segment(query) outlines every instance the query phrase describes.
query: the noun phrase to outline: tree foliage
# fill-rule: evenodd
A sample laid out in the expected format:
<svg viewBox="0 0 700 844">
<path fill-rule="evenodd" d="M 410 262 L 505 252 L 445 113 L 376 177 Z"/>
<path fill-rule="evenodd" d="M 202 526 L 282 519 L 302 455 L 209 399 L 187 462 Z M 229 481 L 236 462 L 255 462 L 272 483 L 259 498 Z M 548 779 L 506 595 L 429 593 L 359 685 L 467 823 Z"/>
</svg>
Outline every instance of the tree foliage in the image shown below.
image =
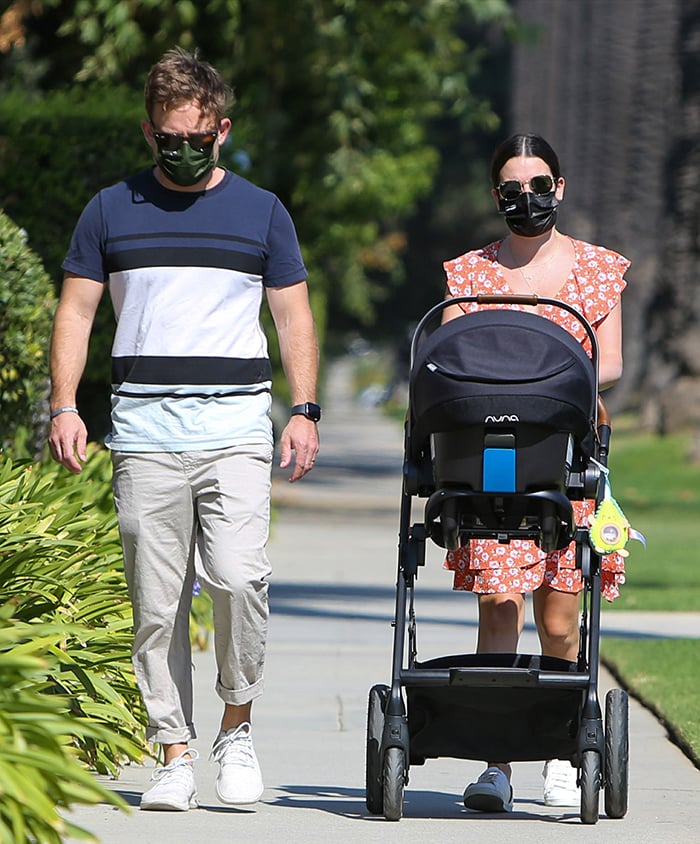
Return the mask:
<svg viewBox="0 0 700 844">
<path fill-rule="evenodd" d="M 0 53 L 6 53 L 0 64 L 6 66 L 9 75 L 47 90 L 74 82 L 104 81 L 113 84 L 127 84 L 138 90 L 150 65 L 167 49 L 177 44 L 190 49 L 198 46 L 209 55 L 226 56 L 237 29 L 239 0 L 138 0 L 11 0 L 9 7 L 0 20 Z M 231 61 L 223 63 L 222 70 L 230 72 Z"/>
<path fill-rule="evenodd" d="M 249 133 L 248 142 L 254 170 L 264 184 L 272 184 L 289 205 L 304 236 L 311 265 L 326 280 L 332 310 L 349 313 L 366 322 L 372 319 L 375 302 L 386 295 L 387 283 L 401 271 L 400 256 L 406 241 L 404 223 L 419 199 L 430 192 L 439 164 L 439 152 L 428 137 L 430 123 L 447 114 L 459 117 L 464 127 L 488 119 L 488 109 L 471 94 L 470 82 L 479 57 L 457 33 L 456 27 L 474 7 L 471 2 L 408 2 L 397 0 L 374 5 L 348 1 L 298 3 L 282 34 L 277 25 L 289 8 L 283 0 L 266 4 L 242 3 L 240 23 L 243 36 L 236 44 L 236 85 Z"/>
<path fill-rule="evenodd" d="M 248 176 L 278 194 L 291 210 L 299 230 L 307 262 L 316 276 L 317 308 L 344 313 L 369 323 L 392 280 L 400 279 L 406 238 L 404 221 L 432 188 L 441 157 L 428 131 L 434 121 L 450 116 L 460 132 L 495 121 L 488 104 L 474 95 L 472 86 L 486 50 L 470 43 L 465 33 L 476 36 L 495 21 L 507 21 L 509 12 L 506 0 L 388 0 L 379 4 L 347 0 L 266 0 L 210 0 L 197 4 L 184 0 L 146 0 L 140 3 L 109 0 L 37 0 L 27 6 L 25 53 L 45 61 L 44 87 L 94 79 L 140 87 L 148 68 L 166 48 L 176 45 L 196 47 L 233 82 L 239 98 L 234 115 L 234 139 L 239 163 L 249 162 Z"/>
</svg>

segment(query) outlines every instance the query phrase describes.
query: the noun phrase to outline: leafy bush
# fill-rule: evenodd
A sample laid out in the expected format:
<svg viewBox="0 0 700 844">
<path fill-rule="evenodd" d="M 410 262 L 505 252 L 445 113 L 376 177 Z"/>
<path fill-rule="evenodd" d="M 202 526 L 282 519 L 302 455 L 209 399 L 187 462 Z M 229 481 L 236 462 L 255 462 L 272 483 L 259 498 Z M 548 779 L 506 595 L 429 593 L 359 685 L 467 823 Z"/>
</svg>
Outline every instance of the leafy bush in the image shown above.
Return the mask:
<svg viewBox="0 0 700 844">
<path fill-rule="evenodd" d="M 48 378 L 48 349 L 55 299 L 51 282 L 39 259 L 27 246 L 25 233 L 0 210 L 0 449 L 8 447 L 10 443 L 21 435 L 28 440 L 28 448 L 35 453 L 38 449 L 46 422 Z"/>
<path fill-rule="evenodd" d="M 5 844 L 23 844 L 27 842 L 46 844 L 60 844 L 66 835 L 83 838 L 88 837 L 87 832 L 65 820 L 62 813 L 73 804 L 106 802 L 125 809 L 125 804 L 116 793 L 101 786 L 77 758 L 71 737 L 83 742 L 115 741 L 101 724 L 74 717 L 69 697 L 41 691 L 54 691 L 47 680 L 46 650 L 60 648 L 69 631 L 61 626 L 40 624 L 22 625 L 8 618 L 5 606 L 0 624 L 0 843 Z"/>
<path fill-rule="evenodd" d="M 124 759 L 138 760 L 147 752 L 144 733 L 145 715 L 132 671 L 130 657 L 132 634 L 131 608 L 122 569 L 120 544 L 110 496 L 108 452 L 94 451 L 80 476 L 71 475 L 58 465 L 16 463 L 0 458 L 0 748 L 0 842 L 61 841 L 47 831 L 58 828 L 47 802 L 63 808 L 73 802 L 93 802 L 106 796 L 84 769 L 116 775 Z M 43 771 L 35 786 L 48 800 L 32 799 L 33 789 L 22 791 L 34 765 Z M 15 770 L 19 754 L 25 767 Z M 5 784 L 13 776 L 14 788 Z"/>
</svg>

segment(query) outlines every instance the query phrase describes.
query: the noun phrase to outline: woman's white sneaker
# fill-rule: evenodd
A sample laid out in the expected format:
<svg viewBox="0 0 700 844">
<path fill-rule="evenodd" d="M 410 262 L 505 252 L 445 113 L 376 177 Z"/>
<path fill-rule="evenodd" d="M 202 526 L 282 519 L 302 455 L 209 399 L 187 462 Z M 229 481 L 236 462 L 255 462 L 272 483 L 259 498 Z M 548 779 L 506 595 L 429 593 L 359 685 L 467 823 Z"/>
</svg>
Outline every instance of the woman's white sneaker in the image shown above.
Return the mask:
<svg viewBox="0 0 700 844">
<path fill-rule="evenodd" d="M 224 804 L 243 805 L 256 803 L 262 795 L 264 789 L 261 772 L 252 742 L 252 729 L 250 723 L 246 722 L 236 728 L 220 733 L 213 745 L 211 756 L 221 766 L 216 782 L 216 791 L 219 798 Z"/>
<path fill-rule="evenodd" d="M 180 811 L 186 811 L 197 806 L 196 790 L 192 763 L 198 758 L 198 751 L 189 748 L 167 765 L 156 767 L 150 779 L 156 783 L 142 795 L 140 806 L 141 810 Z"/>
<path fill-rule="evenodd" d="M 577 771 L 568 761 L 555 759 L 545 763 L 542 774 L 544 778 L 544 804 L 553 807 L 579 807 L 581 802 L 581 792 L 576 783 L 577 777 Z"/>
</svg>

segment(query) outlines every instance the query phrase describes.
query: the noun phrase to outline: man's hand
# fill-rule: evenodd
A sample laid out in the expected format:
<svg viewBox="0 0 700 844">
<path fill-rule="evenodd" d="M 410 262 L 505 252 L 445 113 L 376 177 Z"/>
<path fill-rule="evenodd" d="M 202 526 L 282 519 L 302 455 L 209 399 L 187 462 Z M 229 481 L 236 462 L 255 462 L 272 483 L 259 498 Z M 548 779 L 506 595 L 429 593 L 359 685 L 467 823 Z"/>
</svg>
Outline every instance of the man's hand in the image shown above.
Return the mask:
<svg viewBox="0 0 700 844">
<path fill-rule="evenodd" d="M 293 471 L 289 479 L 292 483 L 302 478 L 306 473 L 312 469 L 319 449 L 319 437 L 316 423 L 301 415 L 293 415 L 282 433 L 280 441 L 281 452 L 280 467 L 286 469 L 292 462 L 292 453 L 295 454 Z"/>
<path fill-rule="evenodd" d="M 51 422 L 49 437 L 49 445 L 52 457 L 73 473 L 77 474 L 82 471 L 82 464 L 86 461 L 87 429 L 79 415 L 73 412 L 66 412 L 58 415 Z"/>
</svg>

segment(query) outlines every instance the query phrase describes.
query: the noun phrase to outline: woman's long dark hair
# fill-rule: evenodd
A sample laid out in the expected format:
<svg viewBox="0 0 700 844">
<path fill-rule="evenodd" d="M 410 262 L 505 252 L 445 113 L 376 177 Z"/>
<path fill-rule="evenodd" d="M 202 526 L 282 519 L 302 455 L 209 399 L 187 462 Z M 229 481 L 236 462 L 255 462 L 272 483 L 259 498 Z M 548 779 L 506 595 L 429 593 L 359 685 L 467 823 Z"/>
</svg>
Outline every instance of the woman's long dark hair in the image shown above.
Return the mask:
<svg viewBox="0 0 700 844">
<path fill-rule="evenodd" d="M 502 168 L 509 159 L 516 157 L 538 157 L 547 163 L 555 180 L 559 179 L 561 175 L 559 160 L 554 150 L 545 139 L 538 135 L 532 134 L 514 134 L 499 145 L 494 152 L 491 163 L 491 177 L 493 188 L 497 187 L 501 180 L 500 173 Z"/>
</svg>

